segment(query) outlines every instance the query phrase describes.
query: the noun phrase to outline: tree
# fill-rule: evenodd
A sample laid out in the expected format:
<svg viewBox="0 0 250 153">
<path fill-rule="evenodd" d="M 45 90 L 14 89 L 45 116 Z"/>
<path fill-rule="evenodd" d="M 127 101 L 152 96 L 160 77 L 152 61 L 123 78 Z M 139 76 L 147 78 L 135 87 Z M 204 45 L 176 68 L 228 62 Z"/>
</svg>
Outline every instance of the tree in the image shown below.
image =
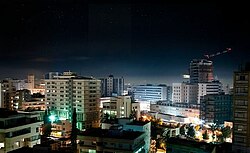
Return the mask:
<svg viewBox="0 0 250 153">
<path fill-rule="evenodd" d="M 74 108 L 72 116 L 72 122 L 70 123 L 72 123 L 71 138 L 71 142 L 72 152 L 76 152 L 77 147 L 76 138 L 77 140 L 77 135 L 78 131 L 76 126 L 77 120 L 76 108 Z"/>
<path fill-rule="evenodd" d="M 189 136 L 193 138 L 194 138 L 195 134 L 195 131 L 193 126 L 191 126 L 188 128 L 187 135 Z"/>
<path fill-rule="evenodd" d="M 44 124 L 42 126 L 42 130 L 41 143 L 45 143 L 48 136 L 49 137 L 51 135 L 52 129 L 51 131 L 52 126 L 49 119 L 49 115 L 48 110 L 45 110 L 45 113 L 43 117 Z"/>
<path fill-rule="evenodd" d="M 128 116 L 134 120 L 138 119 L 137 118 L 136 114 L 136 110 L 134 108 L 131 112 L 130 116 Z"/>
<path fill-rule="evenodd" d="M 203 138 L 204 139 L 209 139 L 208 131 L 207 130 L 202 134 Z"/>
<path fill-rule="evenodd" d="M 180 123 L 178 123 L 177 126 L 178 129 L 180 127 Z"/>
<path fill-rule="evenodd" d="M 186 135 L 186 125 L 185 124 L 181 126 L 180 129 L 180 134 L 182 135 Z"/>
<path fill-rule="evenodd" d="M 229 138 L 231 135 L 231 128 L 228 126 L 225 127 L 221 129 L 223 130 L 221 130 L 223 138 Z"/>
<path fill-rule="evenodd" d="M 200 127 L 199 125 L 196 125 L 195 128 L 196 131 L 199 131 Z"/>
<path fill-rule="evenodd" d="M 43 120 L 44 118 L 44 123 L 42 129 L 43 136 L 47 137 L 50 136 L 50 135 L 52 131 L 51 129 L 52 127 L 51 123 L 49 119 L 50 114 L 49 110 L 45 110 L 45 114 Z"/>
</svg>

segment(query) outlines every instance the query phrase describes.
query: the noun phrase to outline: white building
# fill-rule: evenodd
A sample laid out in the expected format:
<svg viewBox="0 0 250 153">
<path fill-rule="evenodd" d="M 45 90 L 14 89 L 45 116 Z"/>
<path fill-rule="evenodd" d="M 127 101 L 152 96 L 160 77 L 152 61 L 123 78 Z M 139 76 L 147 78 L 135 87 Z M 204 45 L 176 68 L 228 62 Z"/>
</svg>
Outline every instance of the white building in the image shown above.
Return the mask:
<svg viewBox="0 0 250 153">
<path fill-rule="evenodd" d="M 198 89 L 197 84 L 186 83 L 184 82 L 182 83 L 173 83 L 173 98 L 172 98 L 174 103 L 197 103 L 197 91 L 198 93 L 197 89 L 197 87 Z"/>
<path fill-rule="evenodd" d="M 141 111 L 150 111 L 150 103 L 155 103 L 156 101 L 163 100 L 167 100 L 168 93 L 166 92 L 171 90 L 167 90 L 167 86 L 165 85 L 140 85 L 138 86 L 133 86 L 132 88 L 132 92 L 133 98 L 135 101 L 140 103 L 140 107 Z"/>
<path fill-rule="evenodd" d="M 121 126 L 123 131 L 134 131 L 143 132 L 144 134 L 144 146 L 145 152 L 149 152 L 150 142 L 151 136 L 151 122 L 136 121 L 132 119 L 126 118 L 119 118 L 117 123 L 112 124 L 108 123 L 106 123 L 102 124 L 102 129 L 108 129 L 113 126 Z"/>
<path fill-rule="evenodd" d="M 160 103 L 156 103 L 158 104 L 151 104 L 151 110 L 152 112 L 156 112 L 164 114 L 167 114 L 175 116 L 180 116 L 192 118 L 196 118 L 198 119 L 200 114 L 199 105 L 192 104 L 186 103 L 177 103 L 169 104 L 171 103 L 166 104 Z"/>
<path fill-rule="evenodd" d="M 223 91 L 222 87 L 222 83 L 218 81 L 212 81 L 214 82 L 202 83 L 198 83 L 198 95 L 197 99 L 199 100 L 197 100 L 198 104 L 200 104 L 202 96 L 213 94 L 219 94 Z"/>
<path fill-rule="evenodd" d="M 137 86 L 133 86 L 133 94 L 134 100 L 139 101 L 155 102 L 159 100 L 166 100 L 167 98 L 167 86 L 163 86 L 149 85 L 141 85 Z"/>
<path fill-rule="evenodd" d="M 92 153 L 101 152 L 105 152 L 126 153 L 146 153 L 145 148 L 144 150 L 145 141 L 144 143 L 145 134 L 144 132 L 132 131 L 128 131 L 122 130 L 122 126 L 114 126 L 109 129 L 97 129 L 95 128 L 91 129 L 87 129 L 87 130 L 80 133 L 77 137 L 79 141 L 77 148 L 80 153 L 85 152 Z"/>
<path fill-rule="evenodd" d="M 2 109 L 0 109 L 0 153 L 6 153 L 27 146 L 32 147 L 37 144 L 40 144 L 39 128 L 43 122 L 42 122 L 38 120 L 39 114 L 31 113 L 19 113 Z"/>
<path fill-rule="evenodd" d="M 131 113 L 132 108 L 131 97 L 129 96 L 119 96 L 117 97 L 106 97 L 100 98 L 101 108 L 103 113 L 103 117 L 106 113 L 113 117 L 118 118 L 129 117 Z"/>
<path fill-rule="evenodd" d="M 64 72 L 63 75 L 55 76 L 51 79 L 45 79 L 46 88 L 45 99 L 47 103 L 47 107 L 57 116 L 61 118 L 67 119 L 71 119 L 74 107 L 76 108 L 77 116 L 77 127 L 80 129 L 95 127 L 100 127 L 100 104 L 99 99 L 101 96 L 101 81 L 93 78 L 83 77 L 78 76 L 74 73 L 70 72 Z"/>
</svg>

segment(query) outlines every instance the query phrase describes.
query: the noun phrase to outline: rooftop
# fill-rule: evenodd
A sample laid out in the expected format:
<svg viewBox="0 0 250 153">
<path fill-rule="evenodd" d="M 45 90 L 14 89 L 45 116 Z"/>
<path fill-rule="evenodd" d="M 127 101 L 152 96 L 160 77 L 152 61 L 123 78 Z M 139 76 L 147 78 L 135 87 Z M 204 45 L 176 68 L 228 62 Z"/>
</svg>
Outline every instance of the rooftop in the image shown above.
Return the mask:
<svg viewBox="0 0 250 153">
<path fill-rule="evenodd" d="M 207 151 L 212 152 L 215 146 L 215 145 L 209 143 L 203 142 L 198 142 L 194 140 L 180 139 L 182 138 L 171 137 L 167 142 L 167 146 L 169 146 L 169 144 L 173 145 L 184 146 L 193 148 L 200 149 Z"/>
<path fill-rule="evenodd" d="M 143 121 L 145 122 L 141 121 L 137 121 L 136 120 L 132 121 L 133 122 L 126 124 L 129 125 L 137 125 L 142 126 L 147 124 L 151 121 Z"/>
<path fill-rule="evenodd" d="M 17 111 L 12 111 L 4 108 L 0 108 L 0 115 L 1 113 L 0 118 L 7 118 L 11 116 L 15 116 L 19 114 L 18 113 Z"/>
<path fill-rule="evenodd" d="M 96 128 L 91 128 L 93 129 L 89 129 L 85 131 L 79 133 L 81 134 L 78 135 L 83 136 L 87 136 L 98 137 L 107 138 L 124 139 L 133 140 L 137 138 L 138 137 L 143 134 L 143 132 L 131 131 L 115 130 L 104 129 Z"/>
</svg>

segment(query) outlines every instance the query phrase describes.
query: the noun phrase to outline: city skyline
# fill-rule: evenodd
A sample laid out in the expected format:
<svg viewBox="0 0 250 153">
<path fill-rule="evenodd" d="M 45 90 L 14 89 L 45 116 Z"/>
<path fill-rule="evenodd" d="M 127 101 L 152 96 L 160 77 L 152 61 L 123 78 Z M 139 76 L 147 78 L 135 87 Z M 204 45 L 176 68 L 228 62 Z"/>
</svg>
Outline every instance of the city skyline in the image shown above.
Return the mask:
<svg viewBox="0 0 250 153">
<path fill-rule="evenodd" d="M 246 6 L 229 2 L 225 4 L 210 2 L 189 3 L 165 2 L 158 1 L 154 2 L 147 1 L 135 3 L 127 2 L 106 3 L 95 1 L 90 2 L 86 1 L 76 3 L 72 3 L 65 1 L 60 2 L 55 1 L 51 2 L 15 2 L 1 1 L 2 19 L 2 24 L 0 40 L 1 44 L 0 67 L 1 73 L 0 78 L 10 77 L 15 78 L 24 78 L 30 73 L 40 76 L 51 71 L 64 71 L 68 70 L 75 71 L 83 75 L 98 77 L 104 77 L 112 74 L 118 77 L 123 76 L 126 83 L 130 82 L 139 84 L 156 83 L 164 83 L 169 84 L 182 81 L 182 74 L 187 73 L 190 61 L 196 58 L 204 58 L 204 54 L 211 54 L 224 50 L 228 47 L 232 47 L 232 52 L 213 58 L 214 66 L 214 73 L 223 83 L 232 84 L 232 80 L 233 71 L 237 70 L 239 64 L 246 62 L 250 55 L 248 54 L 247 47 L 249 20 Z"/>
</svg>

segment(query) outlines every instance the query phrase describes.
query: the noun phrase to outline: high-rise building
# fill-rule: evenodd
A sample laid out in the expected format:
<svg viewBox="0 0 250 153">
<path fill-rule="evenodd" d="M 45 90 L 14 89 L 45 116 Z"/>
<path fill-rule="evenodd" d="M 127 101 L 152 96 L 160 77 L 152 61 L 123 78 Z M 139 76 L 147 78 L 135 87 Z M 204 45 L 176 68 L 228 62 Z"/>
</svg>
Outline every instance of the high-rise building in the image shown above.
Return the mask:
<svg viewBox="0 0 250 153">
<path fill-rule="evenodd" d="M 211 95 L 206 95 L 203 97 L 202 97 L 200 105 L 200 119 L 205 121 L 206 122 L 220 124 L 224 124 L 224 121 L 232 121 L 232 115 L 233 117 L 232 108 L 233 106 L 232 95 L 218 94 L 209 94 Z"/>
<path fill-rule="evenodd" d="M 14 101 L 13 103 L 15 107 L 14 108 L 15 110 L 19 110 L 17 109 L 21 110 L 22 108 L 22 103 L 26 101 L 30 101 L 31 99 L 31 94 L 30 90 L 24 89 L 22 90 L 17 90 L 15 94 Z"/>
<path fill-rule="evenodd" d="M 74 72 L 64 72 L 63 75 L 59 75 L 49 79 L 45 79 L 46 88 L 45 99 L 48 107 L 51 111 L 53 113 L 59 117 L 69 119 L 71 119 L 74 107 L 76 108 L 77 116 L 77 127 L 80 129 L 84 129 L 94 127 L 100 127 L 100 116 L 99 99 L 101 96 L 101 81 L 93 78 L 77 76 Z"/>
<path fill-rule="evenodd" d="M 199 105 L 202 97 L 202 96 L 212 94 L 219 94 L 223 92 L 222 85 L 222 83 L 218 81 L 211 81 L 213 82 L 202 83 L 198 83 L 198 96 L 197 98 L 198 100 L 197 101 Z"/>
<path fill-rule="evenodd" d="M 245 67 L 235 72 L 234 73 L 234 78 L 233 99 L 233 107 L 234 111 L 233 122 L 234 122 L 233 129 L 233 150 L 237 152 L 245 153 L 249 153 L 250 151 L 250 63 L 247 63 Z"/>
<path fill-rule="evenodd" d="M 16 90 L 14 86 L 13 85 L 12 79 L 4 79 L 6 80 L 2 80 L 1 85 L 1 101 L 2 99 L 0 106 L 2 107 L 0 108 L 5 108 L 13 110 L 15 106 L 14 105 L 14 97 L 15 99 Z"/>
<path fill-rule="evenodd" d="M 210 82 L 214 80 L 213 73 L 213 62 L 205 59 L 193 59 L 190 64 L 190 70 L 189 68 L 190 74 L 190 83 L 199 83 Z"/>
<path fill-rule="evenodd" d="M 197 84 L 188 83 L 182 82 L 184 83 L 173 83 L 173 102 L 176 103 L 191 103 L 196 104 L 197 102 L 197 91 L 198 93 L 197 88 L 198 90 Z"/>
<path fill-rule="evenodd" d="M 114 76 L 113 75 L 109 75 L 107 78 L 103 78 L 99 79 L 103 82 L 101 82 L 102 96 L 105 97 L 115 96 L 119 96 L 123 95 L 124 91 L 124 79 L 123 77 L 119 78 L 114 78 Z"/>
</svg>

